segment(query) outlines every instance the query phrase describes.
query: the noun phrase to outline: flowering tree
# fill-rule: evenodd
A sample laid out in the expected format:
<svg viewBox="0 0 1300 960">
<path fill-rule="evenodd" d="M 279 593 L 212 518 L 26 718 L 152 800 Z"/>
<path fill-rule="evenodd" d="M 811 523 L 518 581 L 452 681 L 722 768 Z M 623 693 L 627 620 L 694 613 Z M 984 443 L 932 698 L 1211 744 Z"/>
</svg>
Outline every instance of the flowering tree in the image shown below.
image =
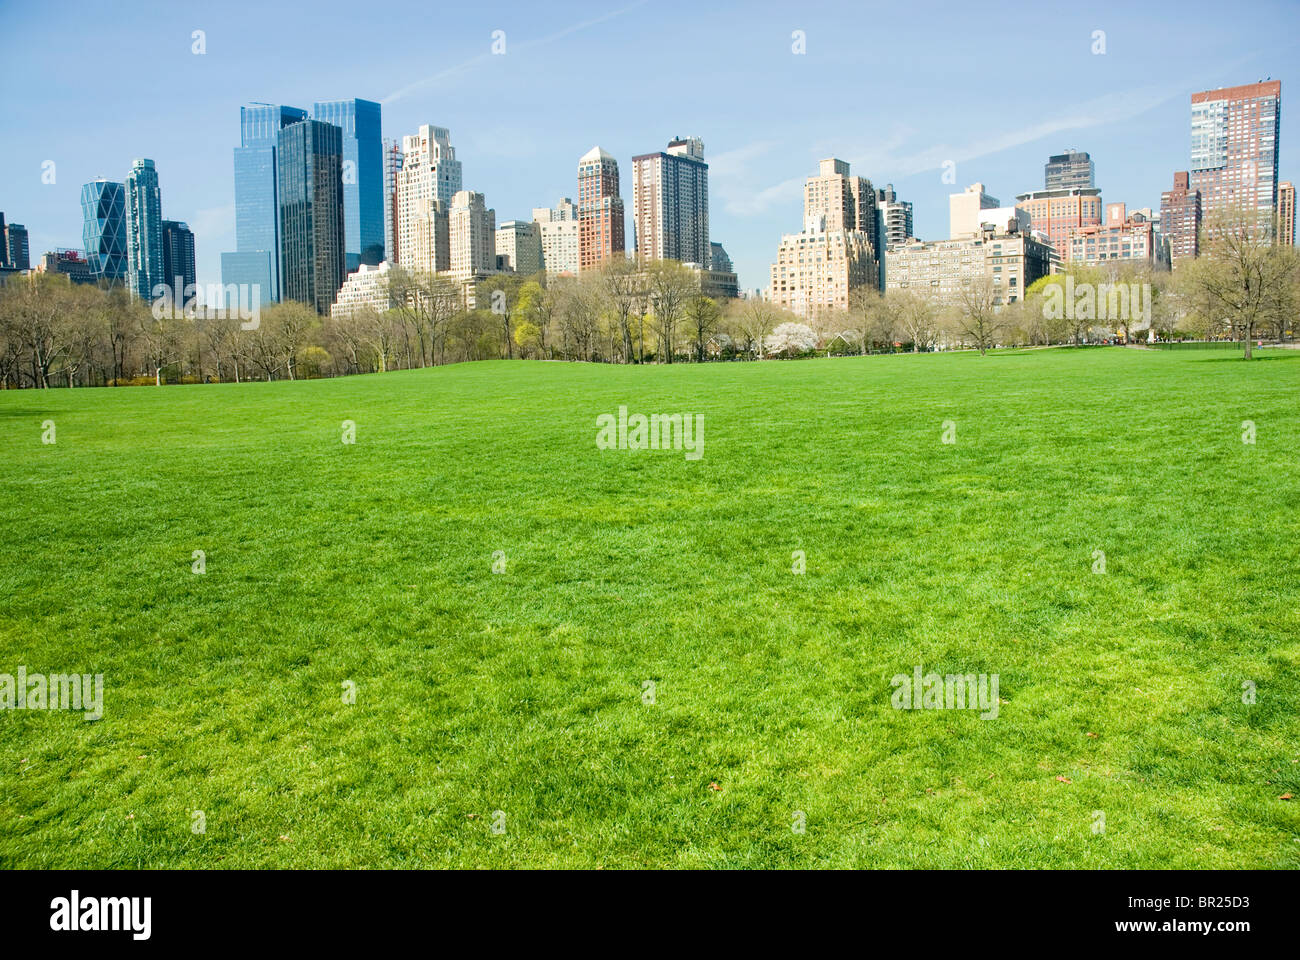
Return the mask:
<svg viewBox="0 0 1300 960">
<path fill-rule="evenodd" d="M 785 322 L 776 327 L 766 341 L 767 354 L 796 354 L 806 352 L 815 348 L 817 344 L 817 335 L 807 324 L 793 322 Z"/>
</svg>

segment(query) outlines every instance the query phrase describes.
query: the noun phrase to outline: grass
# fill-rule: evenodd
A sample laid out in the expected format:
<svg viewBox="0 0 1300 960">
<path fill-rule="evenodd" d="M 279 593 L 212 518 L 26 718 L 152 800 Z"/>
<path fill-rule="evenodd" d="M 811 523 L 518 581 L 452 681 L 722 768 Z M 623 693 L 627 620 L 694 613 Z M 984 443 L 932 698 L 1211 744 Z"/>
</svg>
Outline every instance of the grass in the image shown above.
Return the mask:
<svg viewBox="0 0 1300 960">
<path fill-rule="evenodd" d="M 651 367 L 496 362 L 315 382 L 0 393 L 0 671 L 103 673 L 104 719 L 63 711 L 0 711 L 0 865 L 8 867 L 1300 867 L 1300 789 L 1300 470 L 1300 353 L 1262 350 L 1260 360 L 1116 348 Z M 990 721 L 969 710 L 894 711 L 889 678 L 919 665 L 944 673 L 998 673 L 1003 704 Z M 595 418 L 623 404 L 634 413 L 703 413 L 705 453 L 597 451 Z M 40 443 L 43 420 L 56 421 L 57 444 Z M 356 421 L 356 444 L 340 443 L 343 420 Z M 191 573 L 193 550 L 206 551 L 206 575 Z M 956 423 L 956 444 L 940 443 L 943 420 Z M 805 551 L 807 573 L 792 574 L 792 551 Z M 1257 424 L 1257 443 L 1242 443 L 1242 420 Z M 1094 550 L 1106 552 L 1106 574 L 1093 574 Z"/>
</svg>

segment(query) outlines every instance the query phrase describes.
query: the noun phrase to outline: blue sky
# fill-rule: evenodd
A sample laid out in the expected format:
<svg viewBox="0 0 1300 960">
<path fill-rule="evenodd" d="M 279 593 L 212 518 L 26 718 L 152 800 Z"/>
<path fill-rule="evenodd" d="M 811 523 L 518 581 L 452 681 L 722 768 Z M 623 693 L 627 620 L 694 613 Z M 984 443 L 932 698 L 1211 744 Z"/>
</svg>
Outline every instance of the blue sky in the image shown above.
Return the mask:
<svg viewBox="0 0 1300 960">
<path fill-rule="evenodd" d="M 947 194 L 978 180 L 1004 202 L 1041 185 L 1046 156 L 1070 147 L 1091 152 L 1105 201 L 1156 207 L 1175 170 L 1188 168 L 1190 93 L 1270 77 L 1282 81 L 1281 179 L 1300 179 L 1300 135 L 1291 98 L 1300 96 L 1300 3 L 1285 2 L 1031 3 L 738 3 L 614 0 L 610 3 L 344 3 L 326 0 L 281 9 L 269 2 L 22 5 L 0 0 L 0 81 L 8 93 L 0 118 L 0 211 L 29 228 L 32 256 L 56 246 L 81 246 L 79 185 L 98 175 L 122 180 L 136 156 L 157 161 L 166 218 L 187 221 L 196 232 L 199 284 L 218 283 L 220 252 L 234 249 L 232 149 L 238 142 L 239 105 L 256 99 L 310 108 L 313 100 L 357 96 L 383 102 L 385 136 L 400 136 L 424 122 L 450 127 L 467 188 L 484 192 L 500 223 L 575 193 L 577 158 L 597 143 L 620 161 L 623 197 L 631 205 L 630 157 L 660 149 L 675 135 L 702 136 L 711 168 L 711 238 L 729 249 L 745 288 L 763 287 L 781 235 L 801 227 L 801 185 L 823 156 L 837 156 L 915 205 L 915 232 L 925 239 L 947 236 Z M 506 31 L 506 55 L 490 53 L 494 30 Z M 192 54 L 194 30 L 205 31 L 206 54 Z M 807 54 L 792 54 L 794 30 L 804 31 Z M 956 163 L 956 186 L 942 181 L 945 159 Z M 42 163 L 55 161 L 55 184 L 42 184 Z M 1105 32 L 1105 54 L 1092 53 L 1097 29 Z"/>
</svg>

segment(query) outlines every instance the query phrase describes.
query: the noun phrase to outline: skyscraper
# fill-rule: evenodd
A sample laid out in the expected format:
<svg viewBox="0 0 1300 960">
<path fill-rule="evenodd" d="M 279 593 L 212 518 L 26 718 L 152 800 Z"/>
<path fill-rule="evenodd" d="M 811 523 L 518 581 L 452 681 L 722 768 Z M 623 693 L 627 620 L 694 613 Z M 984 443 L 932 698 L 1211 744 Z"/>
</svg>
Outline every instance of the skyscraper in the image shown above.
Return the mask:
<svg viewBox="0 0 1300 960">
<path fill-rule="evenodd" d="M 639 258 L 644 260 L 669 259 L 685 263 L 696 263 L 707 269 L 711 252 L 709 237 L 708 166 L 703 160 L 703 140 L 693 138 L 674 138 L 668 145 L 666 151 L 633 157 L 633 204 L 634 248 Z"/>
<path fill-rule="evenodd" d="M 1101 225 L 1104 204 L 1098 188 L 1075 188 L 1052 190 L 1034 191 L 1018 195 L 1016 199 L 1016 207 L 1026 212 L 1030 218 L 1032 230 L 1046 235 L 1063 262 L 1068 257 L 1070 232 L 1081 227 Z"/>
<path fill-rule="evenodd" d="M 127 274 L 127 249 L 125 215 L 125 184 L 99 178 L 82 186 L 81 203 L 83 214 L 83 242 L 92 278 L 113 283 L 126 280 Z"/>
<path fill-rule="evenodd" d="M 484 194 L 461 190 L 453 196 L 448 216 L 451 272 L 459 281 L 496 272 L 495 247 L 495 211 L 486 207 Z"/>
<path fill-rule="evenodd" d="M 495 239 L 495 249 L 499 269 L 523 275 L 534 275 L 542 269 L 542 251 L 539 224 L 528 221 L 513 221 L 505 221 L 496 228 Z"/>
<path fill-rule="evenodd" d="M 163 281 L 173 287 L 173 295 L 177 303 L 184 303 L 186 288 L 196 283 L 194 235 L 186 223 L 168 220 L 163 220 L 161 224 L 162 245 Z"/>
<path fill-rule="evenodd" d="M 1195 93 L 1191 97 L 1191 163 L 1189 189 L 1200 190 L 1203 216 L 1207 221 L 1218 211 L 1238 206 L 1256 209 L 1261 215 L 1272 217 L 1277 209 L 1280 114 L 1280 81 L 1262 81 L 1257 83 Z"/>
<path fill-rule="evenodd" d="M 346 276 L 345 227 L 342 174 L 342 130 L 337 126 L 316 120 L 303 120 L 280 129 L 277 134 L 277 188 L 280 216 L 280 270 L 282 299 L 296 300 L 312 305 L 319 313 L 327 314 Z"/>
<path fill-rule="evenodd" d="M 617 161 L 597 145 L 580 159 L 578 177 L 579 249 L 579 268 L 584 271 L 598 266 L 602 261 L 623 258 L 625 233 L 623 201 L 619 195 L 619 175 Z"/>
<path fill-rule="evenodd" d="M 153 159 L 135 159 L 125 182 L 125 223 L 126 227 L 128 286 L 133 296 L 146 300 L 152 300 L 155 285 L 171 282 L 163 270 L 161 198 L 158 177 Z"/>
<path fill-rule="evenodd" d="M 381 132 L 381 107 L 379 103 L 361 99 L 315 101 L 312 112 L 313 118 L 340 127 L 343 145 L 343 189 L 347 271 L 355 271 L 361 263 L 376 265 L 384 258 L 384 162 Z"/>
<path fill-rule="evenodd" d="M 281 295 L 279 267 L 280 247 L 280 216 L 278 196 L 277 139 L 280 129 L 308 118 L 305 110 L 288 106 L 257 103 L 241 107 L 241 145 L 234 150 L 236 234 L 236 252 L 222 254 L 222 284 L 245 284 L 259 287 L 258 301 L 262 303 L 278 301 Z"/>
<path fill-rule="evenodd" d="M 5 226 L 4 215 L 0 212 L 0 261 L 6 262 L 11 270 L 25 270 L 30 269 L 30 259 L 28 241 L 28 232 L 23 224 L 11 223 Z"/>
<path fill-rule="evenodd" d="M 1188 172 L 1175 172 L 1173 188 L 1162 193 L 1160 218 L 1161 230 L 1168 242 L 1171 264 L 1176 265 L 1181 261 L 1195 258 L 1199 251 L 1199 234 L 1202 218 L 1201 192 L 1190 188 Z"/>
<path fill-rule="evenodd" d="M 576 277 L 580 266 L 580 229 L 576 204 L 566 197 L 561 199 L 554 208 L 533 208 L 533 219 L 539 228 L 542 250 L 542 263 L 549 279 L 566 273 Z"/>
<path fill-rule="evenodd" d="M 447 128 L 425 125 L 419 126 L 417 134 L 403 137 L 401 166 L 395 177 L 396 230 L 397 262 L 409 270 L 421 272 L 437 272 L 451 269 L 448 218 L 452 198 L 461 190 L 462 174 L 461 163 L 456 159 Z"/>
<path fill-rule="evenodd" d="M 902 243 L 913 236 L 913 203 L 898 200 L 892 184 L 887 184 L 886 188 L 876 190 L 876 204 L 879 221 L 880 247 L 886 247 L 892 244 Z"/>
<path fill-rule="evenodd" d="M 1087 152 L 1070 150 L 1062 154 L 1050 156 L 1045 166 L 1044 189 L 1048 191 L 1062 190 L 1091 189 L 1095 187 L 1095 165 Z"/>
<path fill-rule="evenodd" d="M 383 142 L 383 162 L 384 176 L 383 191 L 384 213 L 384 244 L 385 258 L 392 263 L 398 262 L 398 237 L 396 191 L 398 174 L 402 168 L 404 157 L 400 144 L 396 139 L 385 138 Z"/>
<path fill-rule="evenodd" d="M 1286 246 L 1295 246 L 1296 198 L 1296 192 L 1294 184 L 1288 180 L 1279 184 L 1277 221 L 1278 227 L 1278 244 Z M 13 256 L 12 243 L 10 247 L 11 260 Z"/>
</svg>

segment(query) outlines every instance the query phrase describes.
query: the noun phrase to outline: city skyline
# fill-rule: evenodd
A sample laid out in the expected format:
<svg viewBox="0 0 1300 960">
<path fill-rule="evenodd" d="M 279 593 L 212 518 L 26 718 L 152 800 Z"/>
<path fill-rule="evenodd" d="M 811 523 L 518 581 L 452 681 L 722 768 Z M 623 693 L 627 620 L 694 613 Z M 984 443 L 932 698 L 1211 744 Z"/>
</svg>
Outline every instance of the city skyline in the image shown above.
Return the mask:
<svg viewBox="0 0 1300 960">
<path fill-rule="evenodd" d="M 220 282 L 220 253 L 236 249 L 232 148 L 239 145 L 235 108 L 254 101 L 311 105 L 325 95 L 368 98 L 383 104 L 383 137 L 400 138 L 427 122 L 452 129 L 468 188 L 485 195 L 499 222 L 528 219 L 529 211 L 574 193 L 574 161 L 597 142 L 619 162 L 630 247 L 632 160 L 689 131 L 710 145 L 710 237 L 726 245 L 744 289 L 763 288 L 778 239 L 798 223 L 805 172 L 826 156 L 842 157 L 876 186 L 892 183 L 899 199 L 914 204 L 914 233 L 925 240 L 945 238 L 948 195 L 978 181 L 1002 198 L 1042 188 L 1043 163 L 1070 148 L 1090 153 L 1106 201 L 1156 209 L 1175 172 L 1189 168 L 1191 94 L 1270 77 L 1286 86 L 1294 79 L 1296 9 L 1265 2 L 1255 16 L 1277 22 L 1262 50 L 1250 25 L 1227 22 L 1211 32 L 1198 25 L 1199 4 L 1188 4 L 1182 17 L 1103 4 L 1082 13 L 1053 12 L 1059 66 L 1081 81 L 1075 102 L 1026 82 L 1013 92 L 984 59 L 985 43 L 1026 43 L 1041 26 L 1041 11 L 1029 4 L 1007 4 L 993 15 L 939 4 L 939 16 L 882 12 L 873 24 L 888 31 L 895 49 L 872 48 L 873 65 L 910 68 L 863 71 L 864 97 L 845 99 L 827 91 L 824 71 L 863 62 L 831 12 L 795 11 L 767 4 L 742 17 L 739 8 L 703 11 L 685 7 L 699 31 L 668 30 L 646 5 L 450 10 L 429 60 L 394 58 L 372 30 L 350 39 L 347 58 L 329 59 L 328 27 L 294 22 L 310 34 L 298 55 L 270 42 L 290 15 L 267 10 L 266 36 L 242 35 L 234 29 L 251 4 L 218 15 L 197 8 L 157 11 L 143 40 L 128 33 L 139 23 L 110 24 L 91 35 L 45 37 L 38 12 L 15 9 L 0 14 L 8 35 L 23 41 L 3 69 L 18 76 L 39 66 L 56 74 L 93 43 L 120 43 L 132 75 L 147 60 L 170 77 L 154 109 L 144 109 L 144 92 L 126 88 L 124 110 L 83 118 L 74 132 L 64 119 L 20 103 L 7 113 L 8 150 L 0 160 L 5 212 L 28 228 L 33 261 L 48 249 L 76 246 L 81 235 L 79 187 L 100 174 L 115 179 L 139 156 L 153 157 L 167 184 L 166 215 L 189 223 L 195 235 L 200 285 Z M 655 42 L 707 60 L 715 80 L 706 94 L 666 72 L 663 90 L 632 109 L 622 84 L 589 91 L 582 73 L 594 67 L 626 72 L 630 57 Z M 1298 168 L 1292 113 L 1283 110 L 1278 180 L 1295 181 Z M 420 24 L 429 16 L 419 6 L 396 3 L 390 16 Z M 1149 70 L 1156 35 L 1186 42 L 1161 43 L 1161 71 Z M 57 79 L 45 100 L 71 96 L 71 83 Z M 493 54 L 493 30 L 505 30 L 504 55 Z M 55 183 L 42 183 L 46 160 L 57 165 Z M 510 110 L 482 107 L 508 93 Z M 582 107 L 557 108 L 580 89 Z M 796 31 L 803 31 L 805 53 L 794 53 Z M 1104 53 L 1095 53 L 1097 30 L 1104 30 Z M 1137 84 L 1134 76 L 1160 76 L 1157 82 Z M 205 52 L 193 52 L 200 29 Z M 988 111 L 995 90 L 1000 110 Z"/>
</svg>

